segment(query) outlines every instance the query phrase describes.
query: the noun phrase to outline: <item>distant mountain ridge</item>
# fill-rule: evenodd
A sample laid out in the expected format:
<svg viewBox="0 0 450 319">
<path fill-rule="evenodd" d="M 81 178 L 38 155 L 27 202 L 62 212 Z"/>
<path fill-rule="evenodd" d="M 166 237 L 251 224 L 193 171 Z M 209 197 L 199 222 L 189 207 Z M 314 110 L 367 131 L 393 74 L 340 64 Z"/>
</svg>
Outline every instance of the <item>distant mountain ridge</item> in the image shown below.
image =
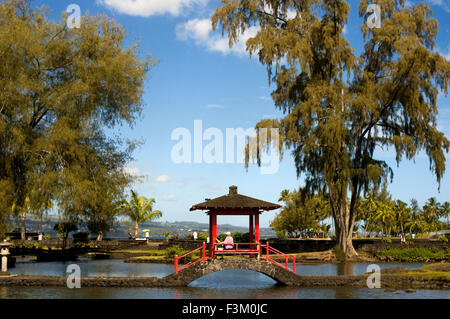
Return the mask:
<svg viewBox="0 0 450 319">
<path fill-rule="evenodd" d="M 166 233 L 182 238 L 190 234 L 194 231 L 205 233 L 209 232 L 207 223 L 202 223 L 191 221 L 182 221 L 170 222 L 165 221 L 161 222 L 154 222 L 139 224 L 140 236 L 143 236 L 143 229 L 150 229 L 150 237 L 155 238 L 164 238 Z M 134 225 L 125 220 L 119 220 L 116 224 L 113 231 L 106 234 L 105 238 L 123 238 L 127 237 L 128 229 L 131 228 L 134 234 Z M 59 216 L 49 215 L 44 220 L 42 224 L 43 233 L 52 237 L 56 237 L 57 233 L 53 229 L 54 225 L 59 221 Z M 238 232 L 245 233 L 249 231 L 248 227 L 229 225 L 231 224 L 218 224 L 218 234 L 226 232 Z M 40 228 L 40 221 L 34 216 L 27 219 L 26 226 L 28 232 L 38 232 Z M 261 237 L 272 236 L 276 235 L 273 229 L 269 228 L 260 228 L 260 233 Z M 11 220 L 12 228 L 20 228 L 19 223 L 15 220 Z M 82 224 L 78 231 L 88 231 L 86 226 Z"/>
</svg>

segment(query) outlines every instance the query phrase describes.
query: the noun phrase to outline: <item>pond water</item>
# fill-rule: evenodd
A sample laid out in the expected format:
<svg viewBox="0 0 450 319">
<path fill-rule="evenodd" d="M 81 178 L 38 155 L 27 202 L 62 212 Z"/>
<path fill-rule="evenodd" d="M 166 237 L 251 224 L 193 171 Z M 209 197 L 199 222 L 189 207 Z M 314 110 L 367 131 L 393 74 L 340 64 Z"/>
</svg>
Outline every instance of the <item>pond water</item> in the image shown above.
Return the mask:
<svg viewBox="0 0 450 319">
<path fill-rule="evenodd" d="M 226 270 L 220 272 L 209 274 L 192 282 L 188 287 L 174 288 L 84 288 L 77 289 L 57 288 L 5 287 L 0 287 L 0 299 L 13 298 L 23 299 L 28 298 L 95 298 L 118 299 L 127 298 L 150 299 L 200 299 L 204 298 L 285 299 L 303 299 L 318 298 L 322 299 L 373 298 L 393 298 L 397 299 L 410 298 L 441 298 L 450 299 L 450 291 L 444 290 L 418 290 L 412 294 L 404 291 L 386 292 L 382 289 L 358 289 L 346 287 L 320 289 L 276 286 L 275 281 L 263 274 L 247 270 Z M 82 276 L 108 276 L 163 277 L 173 272 L 173 265 L 161 264 L 143 264 L 125 263 L 121 260 L 93 260 L 81 258 L 75 262 L 35 262 L 29 259 L 18 259 L 15 268 L 10 269 L 10 273 L 25 275 L 48 275 L 67 276 L 66 269 L 69 264 L 75 263 L 80 266 Z M 348 263 L 344 264 L 297 264 L 297 274 L 306 275 L 338 275 L 359 274 L 367 272 L 367 266 L 371 263 Z M 422 264 L 403 264 L 379 263 L 380 269 L 397 266 L 404 266 L 408 268 L 420 268 Z"/>
<path fill-rule="evenodd" d="M 82 276 L 125 277 L 164 277 L 174 272 L 174 266 L 170 264 L 140 263 L 126 263 L 119 259 L 95 260 L 88 258 L 80 258 L 76 261 L 62 262 L 36 262 L 32 259 L 28 258 L 17 258 L 16 267 L 9 270 L 11 274 L 26 275 L 59 276 L 67 276 L 66 270 L 68 265 L 77 263 L 80 267 Z M 299 275 L 317 276 L 318 275 L 353 275 L 362 274 L 367 272 L 367 267 L 372 263 L 345 263 L 341 264 L 296 264 L 296 273 Z M 377 263 L 381 269 L 399 266 L 403 266 L 407 268 L 419 268 L 423 265 L 418 263 L 413 264 L 393 263 Z"/>
</svg>

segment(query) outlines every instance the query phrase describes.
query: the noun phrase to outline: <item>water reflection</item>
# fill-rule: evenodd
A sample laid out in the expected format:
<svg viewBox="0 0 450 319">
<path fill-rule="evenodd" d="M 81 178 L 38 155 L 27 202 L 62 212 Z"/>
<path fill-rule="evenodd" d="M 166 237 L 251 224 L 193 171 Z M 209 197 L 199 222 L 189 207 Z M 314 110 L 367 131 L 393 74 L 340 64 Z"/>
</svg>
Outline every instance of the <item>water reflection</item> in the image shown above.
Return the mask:
<svg viewBox="0 0 450 319">
<path fill-rule="evenodd" d="M 157 277 L 161 278 L 174 272 L 173 265 L 169 264 L 137 263 L 124 263 L 123 260 L 94 260 L 87 258 L 81 258 L 77 261 L 65 262 L 36 262 L 32 259 L 18 259 L 15 268 L 11 268 L 10 272 L 14 274 L 25 275 L 66 276 L 66 270 L 68 265 L 75 263 L 80 266 L 82 276 L 125 277 Z M 372 263 L 344 263 L 340 264 L 297 264 L 296 271 L 297 275 L 312 276 L 319 276 L 326 275 L 330 276 L 339 275 L 343 275 L 362 274 L 367 272 L 367 267 Z M 398 266 L 403 266 L 407 268 L 420 268 L 423 264 L 407 264 L 377 263 L 381 269 Z M 229 283 L 238 283 L 246 278 L 232 279 L 225 273 L 221 278 L 228 278 Z M 216 278 L 220 281 L 221 276 Z"/>
<path fill-rule="evenodd" d="M 124 298 L 155 299 L 201 299 L 205 298 L 236 299 L 306 299 L 311 298 L 318 299 L 381 298 L 450 298 L 450 291 L 432 290 L 419 290 L 415 293 L 409 294 L 402 291 L 386 292 L 382 289 L 357 289 L 349 287 L 326 288 L 328 289 L 288 287 L 278 286 L 274 280 L 263 274 L 248 270 L 226 270 L 206 275 L 192 282 L 188 287 L 172 288 L 83 288 L 79 289 L 57 288 L 0 287 L 0 298 L 59 298 L 63 299 L 72 298 L 95 298 L 120 299 Z M 73 262 L 59 262 L 37 263 L 31 260 L 19 259 L 15 268 L 11 268 L 11 273 L 27 275 L 51 275 L 66 276 L 66 267 L 72 263 L 76 263 L 81 267 L 82 276 L 155 277 L 163 277 L 173 272 L 173 265 L 161 264 L 139 264 L 125 263 L 121 260 L 91 260 L 86 258 Z M 367 272 L 367 267 L 371 263 L 348 263 L 344 264 L 297 264 L 297 275 L 342 275 L 361 274 Z M 408 268 L 419 268 L 422 264 L 405 264 L 379 263 L 380 268 L 399 266 L 404 266 Z"/>
<path fill-rule="evenodd" d="M 338 264 L 337 265 L 337 274 L 340 275 L 353 275 L 354 273 L 354 263 L 340 263 Z"/>
<path fill-rule="evenodd" d="M 264 274 L 249 270 L 224 270 L 222 271 L 208 274 L 194 281 L 189 284 L 190 287 L 219 288 L 226 289 L 252 288 L 252 289 L 272 287 L 276 284 L 276 281 Z"/>
<path fill-rule="evenodd" d="M 160 278 L 170 274 L 173 272 L 173 265 L 163 264 L 126 263 L 122 260 L 93 260 L 86 258 L 80 258 L 79 260 L 67 262 L 35 262 L 32 260 L 17 260 L 15 268 L 11 268 L 10 272 L 14 274 L 23 275 L 61 276 L 67 276 L 66 270 L 68 265 L 73 264 L 78 264 L 80 267 L 82 276 L 91 276 L 96 277 L 100 276 L 105 277 L 158 277 Z"/>
<path fill-rule="evenodd" d="M 450 299 L 450 291 L 446 290 L 418 290 L 414 293 L 407 293 L 404 291 L 386 292 L 382 289 L 358 289 L 346 287 L 332 288 L 300 288 L 278 287 L 251 289 L 217 289 L 186 287 L 180 288 L 84 288 L 79 289 L 55 288 L 13 287 L 2 287 L 0 290 L 0 295 L 2 299 L 12 298 L 17 299 L 95 299 L 206 299 L 318 299 L 346 299 L 351 298 L 382 299 Z"/>
</svg>

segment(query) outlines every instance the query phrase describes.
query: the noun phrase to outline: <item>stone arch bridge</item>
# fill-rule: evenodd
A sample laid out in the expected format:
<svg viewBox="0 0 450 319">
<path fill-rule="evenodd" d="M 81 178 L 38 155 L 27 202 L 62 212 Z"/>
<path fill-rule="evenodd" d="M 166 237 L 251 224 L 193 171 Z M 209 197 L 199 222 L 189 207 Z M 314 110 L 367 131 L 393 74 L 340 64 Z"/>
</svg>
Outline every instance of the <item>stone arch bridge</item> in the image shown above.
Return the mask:
<svg viewBox="0 0 450 319">
<path fill-rule="evenodd" d="M 237 269 L 243 269 L 250 270 L 264 274 L 276 281 L 277 284 L 286 285 L 297 285 L 300 279 L 300 277 L 292 272 L 293 271 L 286 270 L 265 260 L 248 259 L 240 258 L 219 260 L 215 259 L 204 262 L 200 262 L 176 273 L 167 276 L 161 279 L 165 286 L 186 286 L 193 281 L 208 274 L 224 270 Z"/>
</svg>

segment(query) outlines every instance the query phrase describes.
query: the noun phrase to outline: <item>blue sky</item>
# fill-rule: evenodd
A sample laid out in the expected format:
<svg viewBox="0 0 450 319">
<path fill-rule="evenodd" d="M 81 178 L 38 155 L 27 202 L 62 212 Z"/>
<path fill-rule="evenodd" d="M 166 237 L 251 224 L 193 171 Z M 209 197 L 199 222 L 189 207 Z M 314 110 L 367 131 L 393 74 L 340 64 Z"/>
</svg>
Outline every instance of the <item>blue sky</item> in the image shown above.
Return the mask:
<svg viewBox="0 0 450 319">
<path fill-rule="evenodd" d="M 222 39 L 219 32 L 213 33 L 208 19 L 220 1 L 216 0 L 53 0 L 38 0 L 35 5 L 43 4 L 51 9 L 53 19 L 59 22 L 61 14 L 72 3 L 79 5 L 83 14 L 106 14 L 124 26 L 128 35 L 127 44 L 139 41 L 142 56 L 150 54 L 159 60 L 159 64 L 152 69 L 146 82 L 143 115 L 132 129 L 125 127 L 118 131 L 126 137 L 145 140 L 145 144 L 135 152 L 135 160 L 127 169 L 145 176 L 145 180 L 133 186 L 140 194 L 157 199 L 155 208 L 163 211 L 163 220 L 172 222 L 186 220 L 207 222 L 207 218 L 203 212 L 188 212 L 191 206 L 208 198 L 213 198 L 227 193 L 229 185 L 237 185 L 240 193 L 276 203 L 281 190 L 297 188 L 302 185 L 302 179 L 297 179 L 293 159 L 287 152 L 276 174 L 262 174 L 256 165 L 251 165 L 247 173 L 243 164 L 174 164 L 171 157 L 171 150 L 177 142 L 170 139 L 175 128 L 183 127 L 193 132 L 194 120 L 202 120 L 204 130 L 210 127 L 218 128 L 225 134 L 226 128 L 252 128 L 259 119 L 278 117 L 282 115 L 274 106 L 270 96 L 272 89 L 268 85 L 266 69 L 255 58 L 250 59 L 245 52 L 243 42 L 231 49 L 227 47 L 227 39 Z M 429 170 L 429 160 L 421 153 L 414 162 L 403 161 L 397 168 L 393 151 L 378 152 L 379 158 L 385 159 L 394 169 L 394 180 L 389 189 L 395 198 L 407 201 L 414 197 L 422 204 L 428 198 L 434 196 L 440 201 L 450 201 L 450 172 L 446 173 L 441 183 L 440 194 L 433 174 Z M 450 60 L 450 0 L 428 0 L 440 25 L 436 49 Z M 362 37 L 359 26 L 362 22 L 358 15 L 359 0 L 349 0 L 351 8 L 349 23 L 346 28 L 346 36 L 357 52 L 362 48 Z M 438 102 L 440 113 L 438 120 L 439 127 L 450 139 L 450 98 L 441 96 Z M 246 226 L 249 220 L 241 217 L 221 217 L 218 222 Z M 276 212 L 266 212 L 261 216 L 261 226 L 268 227 Z M 250 30 L 244 37 L 249 37 L 255 30 Z M 447 170 L 450 171 L 450 160 L 447 160 Z M 410 0 L 406 3 L 413 3 L 418 1 Z"/>
</svg>

